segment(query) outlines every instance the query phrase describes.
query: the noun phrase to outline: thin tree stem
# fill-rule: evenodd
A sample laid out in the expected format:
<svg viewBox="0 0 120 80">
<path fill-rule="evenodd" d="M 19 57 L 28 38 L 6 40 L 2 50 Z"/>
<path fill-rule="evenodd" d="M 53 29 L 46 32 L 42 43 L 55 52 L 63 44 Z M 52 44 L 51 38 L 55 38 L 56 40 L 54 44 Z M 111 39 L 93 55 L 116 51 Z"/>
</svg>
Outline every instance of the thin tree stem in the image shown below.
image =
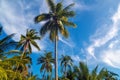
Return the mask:
<svg viewBox="0 0 120 80">
<path fill-rule="evenodd" d="M 67 78 L 67 76 L 66 65 L 65 66 L 65 78 Z"/>
<path fill-rule="evenodd" d="M 43 76 L 42 80 L 46 80 L 45 79 L 46 70 L 44 70 Z"/>
<path fill-rule="evenodd" d="M 57 38 L 58 38 L 56 34 L 55 41 L 55 80 L 58 80 L 58 68 L 57 57 L 58 53 L 57 55 Z M 57 33 L 57 30 L 56 31 Z"/>
</svg>

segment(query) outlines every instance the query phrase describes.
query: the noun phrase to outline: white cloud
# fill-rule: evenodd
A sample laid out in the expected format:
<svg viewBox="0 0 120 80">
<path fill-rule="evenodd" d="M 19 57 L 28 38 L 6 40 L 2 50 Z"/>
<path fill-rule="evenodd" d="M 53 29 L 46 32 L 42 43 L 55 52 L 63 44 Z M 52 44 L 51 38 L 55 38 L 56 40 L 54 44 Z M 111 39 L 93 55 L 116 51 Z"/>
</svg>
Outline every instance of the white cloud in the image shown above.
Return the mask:
<svg viewBox="0 0 120 80">
<path fill-rule="evenodd" d="M 6 34 L 9 34 L 16 33 L 16 34 L 13 39 L 16 41 L 18 41 L 20 39 L 20 35 L 23 34 L 27 33 L 26 32 L 26 29 L 31 28 L 37 29 L 38 31 L 39 27 L 35 27 L 34 21 L 33 21 L 35 16 L 39 14 L 36 12 L 39 12 L 39 7 L 43 7 L 44 5 L 38 7 L 37 5 L 38 5 L 42 2 L 44 1 L 33 1 L 30 3 L 26 1 L 21 0 L 17 1 L 13 0 L 9 1 L 10 0 L 0 0 L 0 23 L 1 23 Z M 45 43 L 43 40 L 42 42 L 38 42 L 38 44 L 41 48 L 41 49 L 45 48 L 45 44 L 43 43 Z M 33 51 L 39 51 L 37 50 L 36 50 L 33 46 Z M 46 10 L 45 8 L 44 10 Z M 42 12 L 41 10 L 40 12 Z"/>
<path fill-rule="evenodd" d="M 78 0 L 68 0 L 70 1 L 65 0 L 63 1 L 66 6 L 72 3 L 76 3 L 75 4 L 73 8 L 75 10 L 88 10 L 92 7 L 86 5 L 82 2 Z"/>
<path fill-rule="evenodd" d="M 120 48 L 118 44 L 120 44 L 120 36 L 119 38 L 120 32 L 119 34 L 120 28 L 120 6 L 119 4 L 117 12 L 115 12 L 115 14 L 110 18 L 112 23 L 108 23 L 103 26 L 104 27 L 99 27 L 99 28 L 94 35 L 91 36 L 90 41 L 93 43 L 89 45 L 86 49 L 89 54 L 99 61 L 100 61 L 104 62 L 113 67 L 119 68 L 117 67 L 120 66 L 119 58 L 120 56 L 120 52 L 119 50 Z"/>
<path fill-rule="evenodd" d="M 120 50 L 105 50 L 107 51 L 103 51 L 103 54 L 105 55 L 101 55 L 101 57 L 103 61 L 104 62 L 111 66 L 116 67 L 114 68 L 119 68 L 120 70 L 120 61 L 119 63 L 120 59 Z"/>
<path fill-rule="evenodd" d="M 62 36 L 59 36 L 59 40 L 63 43 L 67 45 L 72 48 L 75 46 L 73 42 L 72 43 L 72 39 L 71 41 L 70 38 L 65 40 L 65 38 L 64 40 Z"/>
<path fill-rule="evenodd" d="M 77 62 L 81 61 L 80 57 L 77 55 L 73 55 L 70 57 L 74 60 L 73 61 Z"/>
</svg>

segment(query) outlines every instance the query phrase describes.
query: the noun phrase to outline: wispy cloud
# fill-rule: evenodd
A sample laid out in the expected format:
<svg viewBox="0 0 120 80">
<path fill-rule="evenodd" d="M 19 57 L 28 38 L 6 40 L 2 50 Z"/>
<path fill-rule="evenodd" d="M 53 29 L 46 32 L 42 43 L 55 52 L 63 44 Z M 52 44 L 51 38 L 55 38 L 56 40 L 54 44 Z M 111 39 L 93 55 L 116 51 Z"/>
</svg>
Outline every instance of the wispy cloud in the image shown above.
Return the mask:
<svg viewBox="0 0 120 80">
<path fill-rule="evenodd" d="M 86 4 L 78 0 L 71 0 L 67 1 L 69 0 L 64 0 L 64 3 L 66 6 L 72 3 L 76 3 L 75 4 L 73 8 L 75 10 L 88 10 L 92 7 L 86 5 Z"/>
<path fill-rule="evenodd" d="M 12 1 L 6 0 L 0 0 L 0 23 L 1 23 L 6 34 L 16 33 L 15 37 L 13 39 L 17 41 L 20 39 L 20 35 L 23 34 L 27 33 L 26 32 L 26 29 L 31 28 L 37 29 L 37 30 L 41 27 L 34 27 L 37 25 L 33 23 L 35 22 L 33 21 L 35 16 L 39 14 L 39 12 L 41 12 L 42 14 L 43 11 L 39 11 L 39 8 L 43 8 L 44 5 L 39 6 L 39 4 L 43 2 L 44 4 L 44 1 L 35 0 L 31 2 L 26 1 L 22 0 L 17 1 L 15 0 L 10 0 Z M 38 41 L 39 46 L 41 46 L 41 49 L 45 48 L 45 45 L 43 43 L 45 42 L 42 42 Z M 36 49 L 33 49 L 33 51 L 36 51 Z M 44 9 L 44 12 L 46 10 L 48 9 Z"/>
<path fill-rule="evenodd" d="M 77 55 L 73 55 L 71 58 L 76 62 L 77 62 L 81 61 L 80 57 Z"/>
<path fill-rule="evenodd" d="M 119 51 L 120 48 L 118 44 L 120 44 L 120 40 L 119 42 L 120 39 L 119 34 L 120 36 L 119 30 L 120 32 L 120 23 L 119 25 L 120 21 L 120 6 L 119 4 L 118 9 L 115 13 L 110 19 L 111 19 L 111 23 L 107 23 L 102 27 L 99 28 L 94 35 L 91 36 L 90 40 L 92 44 L 89 45 L 86 49 L 88 53 L 96 59 L 96 58 L 102 61 L 103 62 L 104 62 L 111 66 L 118 68 L 118 67 L 120 64 L 118 56 L 120 56 Z"/>
<path fill-rule="evenodd" d="M 113 50 L 109 49 L 104 51 L 103 52 L 104 55 L 101 55 L 101 57 L 102 61 L 113 67 L 118 68 L 120 69 L 120 61 L 119 63 L 120 59 L 120 50 L 116 49 L 111 49 Z"/>
</svg>

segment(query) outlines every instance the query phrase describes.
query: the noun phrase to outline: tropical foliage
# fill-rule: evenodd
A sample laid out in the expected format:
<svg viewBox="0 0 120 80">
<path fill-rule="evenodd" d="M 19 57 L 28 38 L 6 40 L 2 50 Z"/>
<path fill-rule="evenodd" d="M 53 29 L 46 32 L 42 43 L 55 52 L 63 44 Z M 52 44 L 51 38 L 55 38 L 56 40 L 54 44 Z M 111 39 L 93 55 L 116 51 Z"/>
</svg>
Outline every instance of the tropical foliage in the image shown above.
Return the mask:
<svg viewBox="0 0 120 80">
<path fill-rule="evenodd" d="M 45 53 L 41 55 L 40 56 L 37 61 L 40 66 L 40 74 L 42 74 L 42 76 L 37 77 L 37 75 L 33 75 L 33 74 L 29 72 L 30 66 L 32 65 L 32 61 L 29 52 L 30 54 L 28 47 L 28 51 L 21 50 L 15 50 L 10 48 L 11 50 L 2 49 L 2 52 L 0 54 L 3 54 L 0 59 L 0 80 L 55 80 L 55 77 L 51 74 L 53 74 L 54 67 L 53 65 L 55 62 L 55 60 L 52 55 L 52 52 L 46 52 L 45 50 Z M 59 80 L 118 80 L 118 74 L 112 72 L 107 70 L 106 68 L 102 68 L 99 72 L 98 70 L 98 66 L 96 66 L 91 72 L 89 69 L 87 65 L 82 62 L 79 62 L 79 65 L 75 65 L 74 62 L 70 56 L 66 55 L 61 55 L 60 59 L 60 64 L 61 72 L 62 70 L 60 77 L 59 75 Z M 26 36 L 25 35 L 24 40 L 22 39 L 24 41 L 26 41 Z M 24 51 L 24 56 L 21 55 L 23 52 Z M 28 30 L 27 34 L 28 33 L 32 30 Z M 38 38 L 34 38 L 35 39 L 39 39 L 39 36 Z M 6 38 L 4 42 L 7 41 Z M 1 47 L 3 46 L 1 45 L 0 45 Z M 1 39 L 2 40 L 5 38 Z M 33 39 L 33 37 L 31 38 Z M 9 40 L 11 40 L 10 38 Z M 17 44 L 16 46 L 18 46 Z M 22 58 L 20 57 L 22 56 Z M 8 47 L 9 49 L 9 46 Z"/>
</svg>

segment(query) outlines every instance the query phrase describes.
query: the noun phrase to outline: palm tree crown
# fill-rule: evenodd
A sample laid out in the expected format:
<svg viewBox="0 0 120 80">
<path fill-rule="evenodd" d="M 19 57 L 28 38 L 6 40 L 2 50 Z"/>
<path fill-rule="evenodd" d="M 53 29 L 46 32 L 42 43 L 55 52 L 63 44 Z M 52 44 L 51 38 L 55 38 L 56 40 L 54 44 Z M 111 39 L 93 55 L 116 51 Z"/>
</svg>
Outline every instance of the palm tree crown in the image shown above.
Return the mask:
<svg viewBox="0 0 120 80">
<path fill-rule="evenodd" d="M 42 27 L 40 31 L 40 33 L 43 37 L 49 30 L 50 34 L 50 38 L 53 42 L 54 41 L 56 34 L 58 37 L 58 30 L 63 36 L 68 37 L 68 31 L 67 31 L 65 26 L 70 26 L 74 27 L 76 26 L 73 22 L 69 22 L 68 19 L 69 17 L 73 17 L 75 14 L 73 13 L 75 12 L 70 10 L 71 6 L 75 5 L 73 4 L 71 4 L 64 8 L 63 7 L 62 2 L 60 2 L 55 5 L 56 4 L 52 1 L 54 0 L 47 0 L 50 10 L 49 13 L 44 13 L 39 15 L 35 17 L 35 22 L 37 23 L 43 21 L 45 21 L 45 23 Z"/>
<path fill-rule="evenodd" d="M 43 80 L 44 80 L 46 76 L 45 75 L 46 72 L 50 77 L 49 73 L 50 74 L 52 71 L 52 64 L 54 64 L 54 60 L 52 56 L 52 53 L 50 52 L 46 52 L 44 55 L 39 57 L 38 60 L 38 64 L 41 64 L 40 72 L 43 72 Z M 47 77 L 48 77 L 48 76 L 47 75 Z"/>
<path fill-rule="evenodd" d="M 26 51 L 27 52 L 31 53 L 32 51 L 31 45 L 32 45 L 38 49 L 39 50 L 40 50 L 39 46 L 37 44 L 34 40 L 40 40 L 40 38 L 37 34 L 37 32 L 33 29 L 28 30 L 27 28 L 27 31 L 26 36 L 22 35 L 21 34 L 21 38 L 16 48 L 21 48 L 23 51 L 23 55 Z"/>
<path fill-rule="evenodd" d="M 71 69 L 72 64 L 73 66 L 73 61 L 70 56 L 66 56 L 62 55 L 61 59 L 60 57 L 61 62 L 62 72 L 64 72 L 64 75 L 66 78 L 67 74 L 67 70 L 70 69 Z M 68 68 L 69 69 L 67 69 L 67 68 Z"/>
</svg>

